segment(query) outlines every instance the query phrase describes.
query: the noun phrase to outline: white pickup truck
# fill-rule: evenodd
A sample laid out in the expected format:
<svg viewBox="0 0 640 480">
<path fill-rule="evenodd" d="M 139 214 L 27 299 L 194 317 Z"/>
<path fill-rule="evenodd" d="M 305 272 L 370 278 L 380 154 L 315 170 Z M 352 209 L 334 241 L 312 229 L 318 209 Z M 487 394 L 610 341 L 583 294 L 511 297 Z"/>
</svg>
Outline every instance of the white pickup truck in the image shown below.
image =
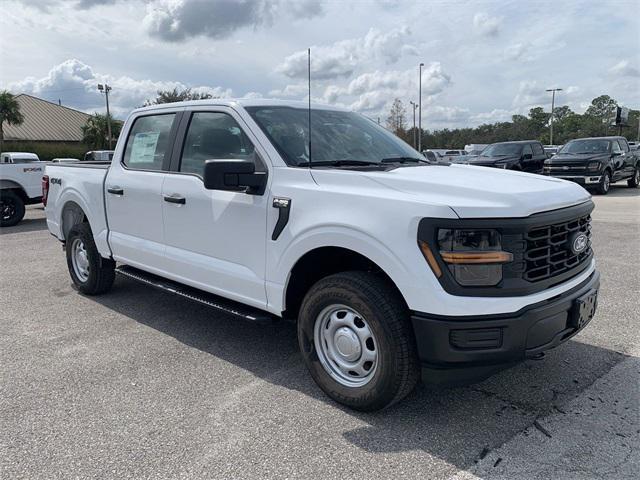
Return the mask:
<svg viewBox="0 0 640 480">
<path fill-rule="evenodd" d="M 42 195 L 42 178 L 45 168 L 45 162 L 41 162 L 36 154 L 21 152 L 3 152 L 0 156 L 0 227 L 7 227 L 16 225 L 22 220 L 25 214 L 25 205 L 40 203 Z"/>
<path fill-rule="evenodd" d="M 562 180 L 518 172 L 461 165 L 433 165 L 404 142 L 361 115 L 340 108 L 261 100 L 211 100 L 150 106 L 133 111 L 126 122 L 111 163 L 47 165 L 44 180 L 48 229 L 65 245 L 70 276 L 80 292 L 91 295 L 108 292 L 117 273 L 254 322 L 283 318 L 296 321 L 301 355 L 315 381 L 331 398 L 358 410 L 376 410 L 395 403 L 411 391 L 420 377 L 429 382 L 480 378 L 523 359 L 537 357 L 575 335 L 593 318 L 600 281 L 591 249 L 590 196 L 582 187 Z"/>
</svg>

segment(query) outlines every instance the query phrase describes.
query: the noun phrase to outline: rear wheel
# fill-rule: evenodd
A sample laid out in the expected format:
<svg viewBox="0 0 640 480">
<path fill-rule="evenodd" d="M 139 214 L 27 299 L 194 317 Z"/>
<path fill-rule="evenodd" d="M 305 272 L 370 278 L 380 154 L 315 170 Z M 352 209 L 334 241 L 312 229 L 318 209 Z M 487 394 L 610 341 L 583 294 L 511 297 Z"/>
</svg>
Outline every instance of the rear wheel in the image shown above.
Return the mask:
<svg viewBox="0 0 640 480">
<path fill-rule="evenodd" d="M 0 192 L 0 227 L 9 227 L 18 224 L 23 218 L 25 214 L 25 206 L 24 202 L 20 196 L 11 190 L 2 189 Z"/>
<path fill-rule="evenodd" d="M 405 397 L 416 385 L 419 375 L 419 367 L 413 333 L 409 321 L 408 311 L 402 300 L 385 279 L 375 274 L 355 271 L 336 274 L 322 279 L 313 286 L 304 299 L 298 321 L 298 340 L 304 361 L 314 380 L 326 394 L 338 402 L 358 410 L 373 411 L 388 407 Z"/>
<path fill-rule="evenodd" d="M 66 253 L 68 268 L 73 282 L 80 292 L 90 295 L 102 294 L 110 289 L 115 279 L 115 264 L 113 260 L 101 257 L 95 245 L 92 233 L 88 223 L 80 223 L 70 229 L 66 242 Z"/>
<path fill-rule="evenodd" d="M 633 177 L 627 181 L 628 186 L 632 188 L 637 188 L 640 184 L 640 166 L 636 166 Z"/>
<path fill-rule="evenodd" d="M 602 195 L 606 195 L 608 192 L 610 188 L 611 180 L 611 176 L 609 170 L 605 170 L 601 177 L 600 183 L 597 185 L 596 190 L 597 193 Z"/>
</svg>

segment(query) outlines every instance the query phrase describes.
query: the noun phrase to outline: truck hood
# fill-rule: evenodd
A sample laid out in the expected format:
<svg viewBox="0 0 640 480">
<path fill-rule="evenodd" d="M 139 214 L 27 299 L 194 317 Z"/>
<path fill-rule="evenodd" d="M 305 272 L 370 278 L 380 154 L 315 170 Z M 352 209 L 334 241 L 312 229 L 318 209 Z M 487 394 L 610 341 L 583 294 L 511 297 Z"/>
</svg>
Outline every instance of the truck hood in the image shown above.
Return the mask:
<svg viewBox="0 0 640 480">
<path fill-rule="evenodd" d="M 449 206 L 460 218 L 525 217 L 532 214 L 575 205 L 590 200 L 590 194 L 577 184 L 554 178 L 514 171 L 464 165 L 451 165 L 447 166 L 427 166 L 403 167 L 387 171 L 357 172 L 363 177 L 383 188 L 413 196 L 417 202 Z"/>
</svg>

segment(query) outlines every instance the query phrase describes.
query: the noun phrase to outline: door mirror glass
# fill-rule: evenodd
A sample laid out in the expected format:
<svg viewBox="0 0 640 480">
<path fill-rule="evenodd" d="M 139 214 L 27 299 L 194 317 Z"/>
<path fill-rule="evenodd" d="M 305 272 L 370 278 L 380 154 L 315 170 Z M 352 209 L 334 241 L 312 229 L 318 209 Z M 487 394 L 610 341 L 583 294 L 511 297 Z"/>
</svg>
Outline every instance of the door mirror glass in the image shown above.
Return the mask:
<svg viewBox="0 0 640 480">
<path fill-rule="evenodd" d="M 204 161 L 204 174 L 203 179 L 205 188 L 211 190 L 218 190 L 244 192 L 251 194 L 263 195 L 266 186 L 267 176 L 265 172 L 255 172 L 255 162 L 242 159 L 218 160 L 212 159 Z"/>
</svg>

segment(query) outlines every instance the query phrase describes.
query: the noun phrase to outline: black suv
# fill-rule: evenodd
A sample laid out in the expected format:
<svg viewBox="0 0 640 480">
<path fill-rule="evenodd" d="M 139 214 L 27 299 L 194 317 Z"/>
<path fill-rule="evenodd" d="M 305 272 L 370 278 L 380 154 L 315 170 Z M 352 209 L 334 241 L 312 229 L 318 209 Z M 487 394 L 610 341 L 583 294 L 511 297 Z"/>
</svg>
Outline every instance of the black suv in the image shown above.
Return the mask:
<svg viewBox="0 0 640 480">
<path fill-rule="evenodd" d="M 562 147 L 556 155 L 546 161 L 544 165 L 544 174 L 573 181 L 588 189 L 593 189 L 600 194 L 606 194 L 609 190 L 611 183 L 626 179 L 629 187 L 636 188 L 640 182 L 640 155 L 638 151 L 631 151 L 626 139 L 622 137 L 596 137 L 571 140 Z"/>
<path fill-rule="evenodd" d="M 530 140 L 526 141 L 518 141 L 494 143 L 486 147 L 479 156 L 471 157 L 467 163 L 470 165 L 485 166 L 530 172 L 535 173 L 542 173 L 544 161 L 548 158 L 540 141 Z"/>
</svg>

